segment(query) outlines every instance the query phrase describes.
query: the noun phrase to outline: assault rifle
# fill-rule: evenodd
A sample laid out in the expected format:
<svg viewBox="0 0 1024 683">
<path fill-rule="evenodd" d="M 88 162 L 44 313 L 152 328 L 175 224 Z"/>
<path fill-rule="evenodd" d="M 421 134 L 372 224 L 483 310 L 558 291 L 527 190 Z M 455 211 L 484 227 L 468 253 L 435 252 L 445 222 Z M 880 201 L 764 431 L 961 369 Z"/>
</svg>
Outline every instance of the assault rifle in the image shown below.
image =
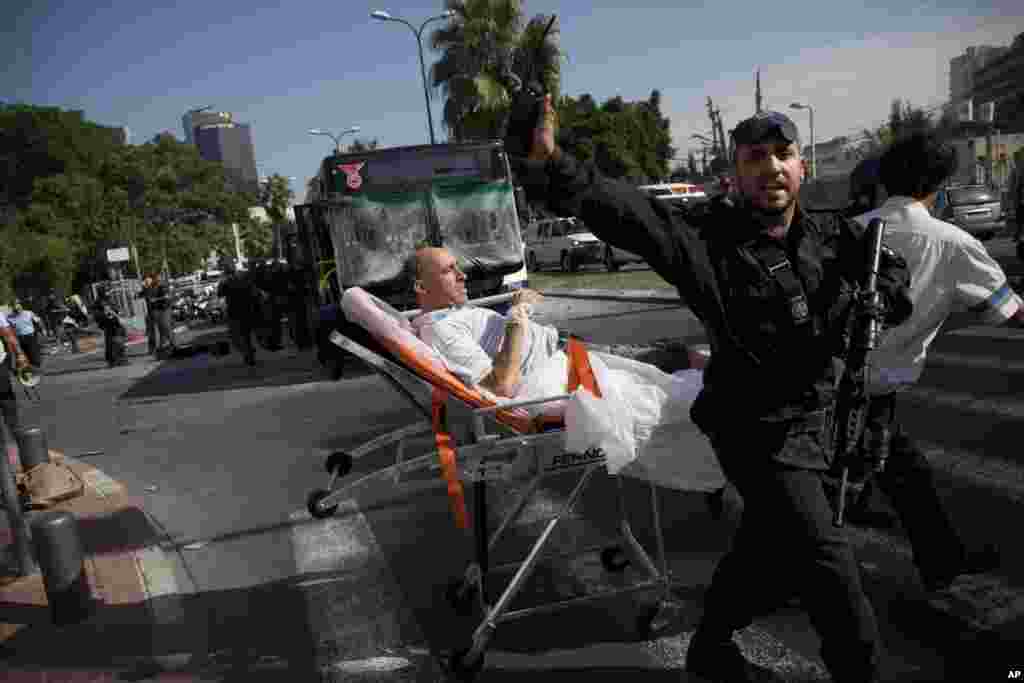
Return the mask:
<svg viewBox="0 0 1024 683">
<path fill-rule="evenodd" d="M 851 307 L 849 341 L 844 370 L 838 388 L 832 420 L 832 440 L 836 462 L 841 467 L 839 488 L 835 508 L 834 525 L 843 527 L 850 466 L 869 464 L 856 459 L 865 457 L 863 440 L 869 403 L 867 393 L 867 356 L 877 345 L 884 314 L 877 282 L 886 222 L 878 217 L 869 222 L 864 239 L 867 245 L 866 268 Z M 872 465 L 875 473 L 884 469 L 886 448 L 882 447 Z"/>
</svg>

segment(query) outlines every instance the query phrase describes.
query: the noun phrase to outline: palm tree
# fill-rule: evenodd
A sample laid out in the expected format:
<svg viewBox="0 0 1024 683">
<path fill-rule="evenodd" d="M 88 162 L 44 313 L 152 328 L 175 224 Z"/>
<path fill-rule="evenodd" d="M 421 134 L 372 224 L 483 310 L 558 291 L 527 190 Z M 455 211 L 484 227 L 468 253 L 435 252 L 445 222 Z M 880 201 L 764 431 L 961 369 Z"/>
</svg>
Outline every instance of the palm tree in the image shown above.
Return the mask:
<svg viewBox="0 0 1024 683">
<path fill-rule="evenodd" d="M 881 125 L 873 130 L 867 129 L 862 130 L 859 144 L 857 148 L 857 152 L 860 159 L 866 159 L 875 157 L 880 155 L 883 150 L 892 142 L 892 131 L 888 125 Z"/>
<path fill-rule="evenodd" d="M 431 68 L 431 82 L 445 97 L 443 120 L 451 138 L 457 141 L 478 138 L 493 138 L 500 134 L 500 127 L 509 104 L 509 95 L 502 75 L 509 69 L 525 81 L 531 77 L 542 82 L 550 92 L 557 94 L 560 52 L 557 27 L 553 26 L 541 45 L 540 38 L 549 18 L 539 15 L 526 24 L 520 0 L 446 0 L 446 6 L 455 13 L 449 23 L 435 30 L 430 37 L 432 49 L 443 51 L 441 57 Z"/>
</svg>

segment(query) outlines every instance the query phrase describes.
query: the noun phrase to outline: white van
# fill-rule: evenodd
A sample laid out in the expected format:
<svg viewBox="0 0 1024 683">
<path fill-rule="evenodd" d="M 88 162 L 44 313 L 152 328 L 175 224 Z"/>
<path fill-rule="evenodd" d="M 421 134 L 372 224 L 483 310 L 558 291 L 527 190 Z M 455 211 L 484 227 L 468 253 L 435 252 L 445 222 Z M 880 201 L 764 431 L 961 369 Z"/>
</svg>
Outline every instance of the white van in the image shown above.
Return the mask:
<svg viewBox="0 0 1024 683">
<path fill-rule="evenodd" d="M 703 186 L 691 183 L 664 183 L 639 186 L 638 189 L 660 200 L 686 204 L 707 199 Z"/>
<path fill-rule="evenodd" d="M 634 254 L 608 245 L 598 238 L 576 217 L 537 220 L 528 225 L 526 232 L 526 262 L 529 271 L 536 272 L 545 267 L 556 267 L 565 272 L 572 272 L 585 264 L 604 264 L 609 271 L 617 270 L 621 264 L 629 262 L 643 262 L 642 258 Z"/>
</svg>

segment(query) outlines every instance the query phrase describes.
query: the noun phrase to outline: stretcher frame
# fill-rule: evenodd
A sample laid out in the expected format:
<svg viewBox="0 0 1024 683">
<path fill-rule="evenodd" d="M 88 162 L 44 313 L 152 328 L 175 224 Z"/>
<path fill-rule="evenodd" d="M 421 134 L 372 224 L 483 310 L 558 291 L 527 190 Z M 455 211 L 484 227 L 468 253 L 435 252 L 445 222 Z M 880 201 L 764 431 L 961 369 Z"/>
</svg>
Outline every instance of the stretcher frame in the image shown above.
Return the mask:
<svg viewBox="0 0 1024 683">
<path fill-rule="evenodd" d="M 475 557 L 461 576 L 453 580 L 446 589 L 446 597 L 460 613 L 475 611 L 482 616 L 468 647 L 457 650 L 445 658 L 446 670 L 458 680 L 473 680 L 483 666 L 486 649 L 500 623 L 555 611 L 619 595 L 654 589 L 659 591 L 657 605 L 642 616 L 639 625 L 651 636 L 675 621 L 681 606 L 671 593 L 673 582 L 667 561 L 656 484 L 649 482 L 657 554 L 655 562 L 635 537 L 629 524 L 621 475 L 615 475 L 619 520 L 618 545 L 599 544 L 567 553 L 543 553 L 555 529 L 573 512 L 586 486 L 607 461 L 604 452 L 594 448 L 582 454 L 564 452 L 564 429 L 521 435 L 495 419 L 497 412 L 568 399 L 568 395 L 482 407 L 473 406 L 449 394 L 446 401 L 447 423 L 452 436 L 460 480 L 473 484 L 474 513 L 472 526 Z M 347 491 L 370 480 L 392 480 L 396 485 L 403 474 L 422 469 L 439 470 L 437 450 L 405 460 L 403 447 L 408 439 L 432 432 L 431 407 L 415 397 L 418 390 L 431 390 L 431 382 L 335 330 L 329 339 L 373 369 L 427 418 L 378 437 L 350 451 L 330 454 L 326 465 L 330 478 L 327 490 L 313 491 L 307 504 L 312 517 L 330 517 Z M 607 572 L 621 572 L 631 562 L 645 571 L 649 578 L 635 584 L 532 607 L 511 610 L 510 605 L 541 559 L 581 555 L 601 548 L 600 561 Z M 522 561 L 492 567 L 489 558 L 503 535 L 522 513 L 545 477 L 569 471 L 580 471 L 579 478 L 558 514 L 549 519 Z M 487 483 L 526 479 L 528 483 L 492 534 L 488 534 Z M 338 489 L 334 485 L 349 471 L 354 460 L 396 443 L 396 464 L 364 476 Z M 487 603 L 488 574 L 514 568 L 515 572 L 493 604 Z"/>
</svg>

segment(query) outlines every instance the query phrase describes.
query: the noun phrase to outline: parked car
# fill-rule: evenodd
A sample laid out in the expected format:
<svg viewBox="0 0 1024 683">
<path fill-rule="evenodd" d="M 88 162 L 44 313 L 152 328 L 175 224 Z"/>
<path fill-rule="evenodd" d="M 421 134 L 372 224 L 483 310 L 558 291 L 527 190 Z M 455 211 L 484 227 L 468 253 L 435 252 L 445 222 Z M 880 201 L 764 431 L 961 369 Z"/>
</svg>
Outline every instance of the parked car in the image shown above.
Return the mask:
<svg viewBox="0 0 1024 683">
<path fill-rule="evenodd" d="M 649 185 L 637 186 L 640 190 L 661 201 L 680 204 L 685 206 L 694 202 L 704 201 L 708 198 L 703 186 L 691 183 L 663 183 Z"/>
<path fill-rule="evenodd" d="M 581 265 L 592 263 L 601 263 L 604 257 L 605 245 L 601 240 L 591 233 L 580 220 L 571 218 L 542 219 L 528 225 L 526 232 L 526 259 L 528 271 L 537 272 L 543 267 L 558 267 L 565 272 L 573 272 Z"/>
<path fill-rule="evenodd" d="M 1006 218 L 1003 213 L 1001 199 L 998 192 L 984 185 L 962 185 L 947 187 L 940 191 L 933 213 L 939 218 L 955 225 L 981 240 L 990 240 L 1006 228 Z"/>
</svg>

